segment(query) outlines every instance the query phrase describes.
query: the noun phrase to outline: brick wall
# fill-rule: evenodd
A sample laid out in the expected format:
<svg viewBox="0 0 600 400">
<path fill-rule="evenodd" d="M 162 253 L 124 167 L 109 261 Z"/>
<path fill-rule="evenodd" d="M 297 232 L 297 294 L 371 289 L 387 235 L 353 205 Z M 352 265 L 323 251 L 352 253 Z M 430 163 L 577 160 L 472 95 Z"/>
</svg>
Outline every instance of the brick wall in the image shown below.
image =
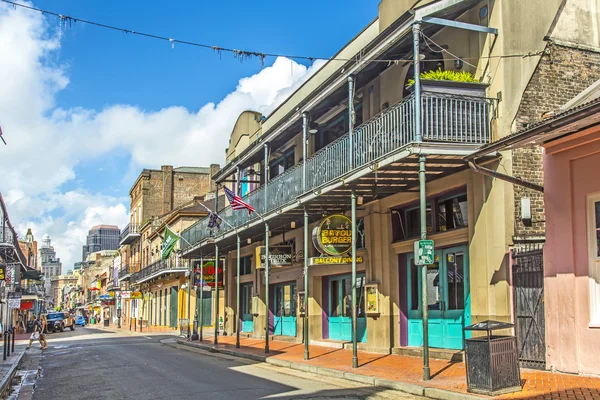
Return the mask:
<svg viewBox="0 0 600 400">
<path fill-rule="evenodd" d="M 521 103 L 514 122 L 513 131 L 520 131 L 541 120 L 544 113 L 556 110 L 562 106 L 600 78 L 600 53 L 581 49 L 554 44 L 550 42 L 547 47 L 547 54 L 540 61 L 537 68 L 524 92 Z M 543 194 L 515 185 L 514 190 L 515 220 L 515 239 L 545 236 L 545 222 Z M 542 159 L 542 152 L 541 147 L 536 146 L 528 148 L 513 150 L 513 175 L 519 177 L 536 184 L 543 185 Z M 533 226 L 526 228 L 521 221 L 521 198 L 525 196 L 531 198 L 531 206 Z"/>
</svg>

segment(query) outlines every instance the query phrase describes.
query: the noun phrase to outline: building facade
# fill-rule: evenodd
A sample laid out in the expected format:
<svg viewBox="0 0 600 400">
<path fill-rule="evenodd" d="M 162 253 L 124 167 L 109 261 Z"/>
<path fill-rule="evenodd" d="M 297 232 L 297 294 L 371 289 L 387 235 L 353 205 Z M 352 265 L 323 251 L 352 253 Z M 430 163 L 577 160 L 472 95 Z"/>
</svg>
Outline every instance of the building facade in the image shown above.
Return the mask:
<svg viewBox="0 0 600 400">
<path fill-rule="evenodd" d="M 160 250 L 165 224 L 173 225 L 177 233 L 208 212 L 197 204 L 206 200 L 206 196 L 214 185 L 212 177 L 219 169 L 219 165 L 214 164 L 209 167 L 182 167 L 162 166 L 160 170 L 144 169 L 130 189 L 130 223 L 121 233 L 119 253 L 120 257 L 118 279 L 121 291 L 141 291 L 145 296 L 141 299 L 122 299 L 122 321 L 133 329 L 139 329 L 139 324 L 169 326 L 178 325 L 178 315 L 183 309 L 179 304 L 181 300 L 180 287 L 177 283 L 184 275 L 187 268 L 181 268 L 183 261 L 173 259 L 172 263 L 160 259 Z M 157 270 L 158 274 L 148 274 L 153 269 Z M 173 266 L 177 266 L 177 272 L 169 268 Z M 162 282 L 165 278 L 174 282 Z"/>
<path fill-rule="evenodd" d="M 114 225 L 98 225 L 91 228 L 86 238 L 86 243 L 83 247 L 82 252 L 82 261 L 85 261 L 90 253 L 106 250 L 117 250 L 119 246 L 120 236 L 120 229 Z"/>
<path fill-rule="evenodd" d="M 365 350 L 414 354 L 423 344 L 423 307 L 428 309 L 429 347 L 461 352 L 464 326 L 485 320 L 514 321 L 510 250 L 523 235 L 516 225 L 515 202 L 523 196 L 509 183 L 493 175 L 508 174 L 527 157 L 510 151 L 486 155 L 468 164 L 465 160 L 480 147 L 516 132 L 515 122 L 536 111 L 522 102 L 532 100 L 536 80 L 543 82 L 565 66 L 549 68 L 544 58 L 556 50 L 560 37 L 580 41 L 572 16 L 579 13 L 595 27 L 599 18 L 590 1 L 545 1 L 515 2 L 425 1 L 412 10 L 413 1 L 383 1 L 379 4 L 379 16 L 261 123 L 259 130 L 246 149 L 236 149 L 236 156 L 213 179 L 219 184 L 242 180 L 244 169 L 260 177 L 260 185 L 243 198 L 259 212 L 251 215 L 219 203 L 218 212 L 229 225 L 211 233 L 206 218 L 181 233 L 190 245 L 183 247 L 184 258 L 215 257 L 217 249 L 226 261 L 226 331 L 240 331 L 253 337 L 288 336 L 298 341 L 335 344 L 353 337 L 351 299 L 356 292 L 356 337 Z M 480 84 L 410 82 L 417 68 L 421 71 L 468 71 L 478 78 Z M 414 261 L 414 241 L 427 238 L 436 243 L 432 263 L 423 268 Z M 288 262 L 272 268 L 268 276 L 257 259 L 268 250 L 277 255 L 272 263 L 280 262 L 285 252 Z M 354 258 L 347 245 L 344 252 L 333 244 L 347 244 L 352 231 L 357 236 Z M 563 95 L 575 97 L 576 87 Z M 308 337 L 304 334 L 305 320 L 308 325 Z M 536 214 L 540 209 L 532 198 Z M 391 62 L 368 62 L 375 59 Z"/>
</svg>

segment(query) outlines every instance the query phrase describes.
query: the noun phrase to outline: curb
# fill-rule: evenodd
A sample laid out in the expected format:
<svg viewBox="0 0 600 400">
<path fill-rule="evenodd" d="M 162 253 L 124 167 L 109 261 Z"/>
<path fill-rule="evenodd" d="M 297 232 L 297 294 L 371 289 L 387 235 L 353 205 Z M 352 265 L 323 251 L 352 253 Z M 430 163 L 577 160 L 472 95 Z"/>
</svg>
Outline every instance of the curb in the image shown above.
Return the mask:
<svg viewBox="0 0 600 400">
<path fill-rule="evenodd" d="M 395 390 L 427 398 L 439 400 L 479 400 L 489 398 L 470 394 L 455 392 L 447 390 L 406 383 L 384 379 L 328 368 L 287 361 L 276 358 L 245 353 L 223 348 L 216 348 L 212 345 L 196 343 L 191 343 L 185 340 L 177 339 L 175 343 L 181 345 L 200 349 L 213 353 L 219 353 L 240 358 L 267 363 L 275 366 L 313 373 L 317 375 L 343 379 L 372 386 Z"/>
<path fill-rule="evenodd" d="M 8 371 L 0 381 L 0 395 L 4 395 L 7 390 L 11 388 L 11 382 L 25 354 L 25 350 L 22 350 L 18 356 L 17 360 L 11 366 Z"/>
</svg>

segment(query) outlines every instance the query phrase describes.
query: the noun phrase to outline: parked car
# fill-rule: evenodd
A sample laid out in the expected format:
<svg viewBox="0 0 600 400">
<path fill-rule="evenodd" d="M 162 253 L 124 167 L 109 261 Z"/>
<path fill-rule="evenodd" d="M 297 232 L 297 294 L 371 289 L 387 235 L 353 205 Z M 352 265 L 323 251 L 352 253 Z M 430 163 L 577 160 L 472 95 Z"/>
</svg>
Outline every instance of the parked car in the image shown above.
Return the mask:
<svg viewBox="0 0 600 400">
<path fill-rule="evenodd" d="M 75 324 L 84 327 L 86 323 L 86 321 L 84 317 L 80 315 L 78 315 L 75 320 Z"/>
<path fill-rule="evenodd" d="M 75 319 L 70 313 L 62 312 L 54 312 L 46 314 L 47 324 L 47 332 L 54 332 L 58 331 L 63 332 L 67 327 L 71 329 L 72 332 L 75 328 Z"/>
</svg>

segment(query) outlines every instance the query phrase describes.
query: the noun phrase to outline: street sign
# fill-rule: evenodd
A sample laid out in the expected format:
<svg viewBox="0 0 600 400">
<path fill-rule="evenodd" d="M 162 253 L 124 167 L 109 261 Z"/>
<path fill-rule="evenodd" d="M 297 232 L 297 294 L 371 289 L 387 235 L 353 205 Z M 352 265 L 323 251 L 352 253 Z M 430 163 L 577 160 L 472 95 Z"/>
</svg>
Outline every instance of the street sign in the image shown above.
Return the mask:
<svg viewBox="0 0 600 400">
<path fill-rule="evenodd" d="M 414 255 L 415 265 L 430 265 L 434 263 L 434 240 L 420 240 L 414 242 Z"/>
</svg>

